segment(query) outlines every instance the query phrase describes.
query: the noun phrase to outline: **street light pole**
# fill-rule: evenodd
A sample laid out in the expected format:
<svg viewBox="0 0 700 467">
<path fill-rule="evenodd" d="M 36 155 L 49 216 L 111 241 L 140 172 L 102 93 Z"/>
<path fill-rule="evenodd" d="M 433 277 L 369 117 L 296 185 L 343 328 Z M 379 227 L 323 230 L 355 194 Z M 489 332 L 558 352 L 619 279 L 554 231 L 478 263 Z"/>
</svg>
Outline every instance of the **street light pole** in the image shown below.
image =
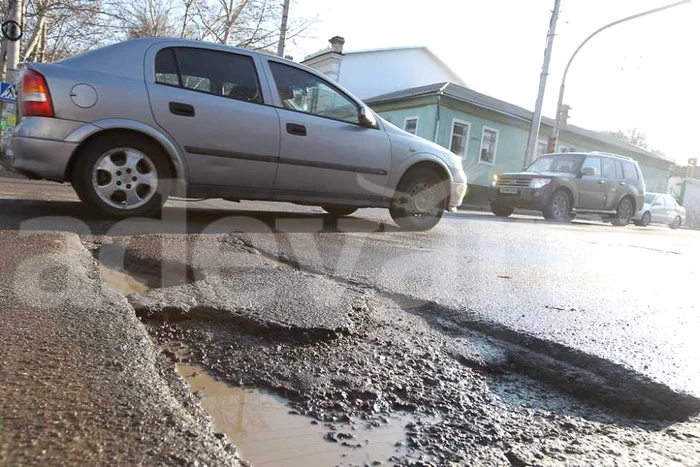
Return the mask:
<svg viewBox="0 0 700 467">
<path fill-rule="evenodd" d="M 277 56 L 284 57 L 285 44 L 286 38 L 290 0 L 284 0 L 283 7 L 281 25 L 280 34 L 278 43 Z"/>
<path fill-rule="evenodd" d="M 568 61 L 563 74 L 559 92 L 555 122 L 551 136 L 548 145 L 548 152 L 555 152 L 558 144 L 559 133 L 562 125 L 561 119 L 566 78 L 570 67 L 574 59 L 583 46 L 591 39 L 599 33 L 611 27 L 627 21 L 675 7 L 680 5 L 689 3 L 692 0 L 684 0 L 626 17 L 610 23 L 598 29 L 588 36 L 576 49 Z"/>
<path fill-rule="evenodd" d="M 529 133 L 527 148 L 524 157 L 524 167 L 528 167 L 533 160 L 537 145 L 545 90 L 555 33 L 556 24 L 558 17 L 560 5 L 560 0 L 555 0 L 554 8 L 552 12 L 548 33 L 542 69 L 540 79 L 537 99 Z"/>
</svg>

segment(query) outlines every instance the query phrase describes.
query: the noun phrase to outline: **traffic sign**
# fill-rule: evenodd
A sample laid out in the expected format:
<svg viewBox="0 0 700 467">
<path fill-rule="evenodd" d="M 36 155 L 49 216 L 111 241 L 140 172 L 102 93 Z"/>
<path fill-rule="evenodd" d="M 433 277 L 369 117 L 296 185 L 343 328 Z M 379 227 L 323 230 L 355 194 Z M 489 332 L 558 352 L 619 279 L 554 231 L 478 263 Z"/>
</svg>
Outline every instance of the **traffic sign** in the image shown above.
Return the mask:
<svg viewBox="0 0 700 467">
<path fill-rule="evenodd" d="M 3 22 L 0 28 L 5 39 L 12 41 L 17 41 L 23 37 L 23 31 L 21 25 L 16 21 L 12 20 L 8 20 Z"/>
<path fill-rule="evenodd" d="M 0 82 L 0 101 L 9 102 L 15 103 L 17 99 L 16 85 L 12 83 L 6 82 Z"/>
</svg>

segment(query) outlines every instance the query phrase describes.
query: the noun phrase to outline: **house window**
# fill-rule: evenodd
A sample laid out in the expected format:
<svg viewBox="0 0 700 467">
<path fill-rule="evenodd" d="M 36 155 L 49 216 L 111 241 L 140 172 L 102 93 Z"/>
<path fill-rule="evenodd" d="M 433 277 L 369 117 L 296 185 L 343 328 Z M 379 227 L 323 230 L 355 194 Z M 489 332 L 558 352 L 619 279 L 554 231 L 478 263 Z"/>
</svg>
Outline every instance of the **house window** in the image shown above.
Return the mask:
<svg viewBox="0 0 700 467">
<path fill-rule="evenodd" d="M 499 131 L 495 129 L 484 126 L 482 134 L 482 138 L 480 151 L 479 162 L 490 165 L 494 165 L 497 148 L 497 144 Z"/>
<path fill-rule="evenodd" d="M 415 117 L 407 117 L 404 122 L 404 130 L 414 135 L 417 135 L 418 122 L 418 118 L 417 116 Z"/>
<path fill-rule="evenodd" d="M 468 145 L 470 130 L 470 124 L 467 122 L 461 121 L 454 119 L 452 126 L 452 133 L 450 145 L 450 149 L 455 155 L 466 158 L 468 150 Z"/>
</svg>

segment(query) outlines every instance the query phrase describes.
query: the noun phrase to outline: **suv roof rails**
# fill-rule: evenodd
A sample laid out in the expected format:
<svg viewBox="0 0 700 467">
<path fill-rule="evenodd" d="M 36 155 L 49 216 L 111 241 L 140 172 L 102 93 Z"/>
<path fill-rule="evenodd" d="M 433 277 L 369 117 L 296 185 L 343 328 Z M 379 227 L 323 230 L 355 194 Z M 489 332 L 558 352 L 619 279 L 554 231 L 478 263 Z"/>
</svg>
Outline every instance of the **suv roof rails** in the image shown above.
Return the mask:
<svg viewBox="0 0 700 467">
<path fill-rule="evenodd" d="M 626 160 L 634 161 L 634 159 L 630 157 L 624 156 L 618 154 L 605 152 L 599 151 L 593 151 L 590 153 L 595 154 L 596 154 L 614 157 Z"/>
</svg>

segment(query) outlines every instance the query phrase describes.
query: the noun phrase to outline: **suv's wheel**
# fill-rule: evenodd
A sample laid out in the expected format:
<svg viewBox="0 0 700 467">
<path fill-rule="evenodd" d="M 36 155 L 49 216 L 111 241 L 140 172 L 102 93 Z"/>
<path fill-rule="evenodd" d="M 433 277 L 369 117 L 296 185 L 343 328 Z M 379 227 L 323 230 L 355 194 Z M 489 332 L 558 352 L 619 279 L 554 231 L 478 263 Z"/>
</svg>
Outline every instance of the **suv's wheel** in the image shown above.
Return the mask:
<svg viewBox="0 0 700 467">
<path fill-rule="evenodd" d="M 611 219 L 611 223 L 615 226 L 619 226 L 623 227 L 628 225 L 634 214 L 634 207 L 632 201 L 628 198 L 624 197 L 618 204 L 616 216 Z"/>
<path fill-rule="evenodd" d="M 332 216 L 335 217 L 341 217 L 348 216 L 356 212 L 358 208 L 353 207 L 339 206 L 322 206 L 322 209 Z"/>
<path fill-rule="evenodd" d="M 506 205 L 495 203 L 490 203 L 490 207 L 493 214 L 500 217 L 508 217 L 513 214 L 515 208 Z"/>
<path fill-rule="evenodd" d="M 553 194 L 543 210 L 543 214 L 546 219 L 560 221 L 570 221 L 571 201 L 567 193 L 562 190 L 556 190 Z"/>
<path fill-rule="evenodd" d="M 681 225 L 682 222 L 680 217 L 678 215 L 669 225 L 670 228 L 674 230 L 678 229 Z"/>
<path fill-rule="evenodd" d="M 448 190 L 445 182 L 432 170 L 422 168 L 413 170 L 404 176 L 399 183 L 393 200 L 389 209 L 391 217 L 401 228 L 409 230 L 422 231 L 428 230 L 435 226 L 441 219 L 447 204 Z"/>
<path fill-rule="evenodd" d="M 113 134 L 99 138 L 89 143 L 82 151 L 76 163 L 72 179 L 73 186 L 81 200 L 92 209 L 113 217 L 149 216 L 157 213 L 169 196 L 171 185 L 171 171 L 165 155 L 157 144 L 143 137 Z"/>
</svg>

